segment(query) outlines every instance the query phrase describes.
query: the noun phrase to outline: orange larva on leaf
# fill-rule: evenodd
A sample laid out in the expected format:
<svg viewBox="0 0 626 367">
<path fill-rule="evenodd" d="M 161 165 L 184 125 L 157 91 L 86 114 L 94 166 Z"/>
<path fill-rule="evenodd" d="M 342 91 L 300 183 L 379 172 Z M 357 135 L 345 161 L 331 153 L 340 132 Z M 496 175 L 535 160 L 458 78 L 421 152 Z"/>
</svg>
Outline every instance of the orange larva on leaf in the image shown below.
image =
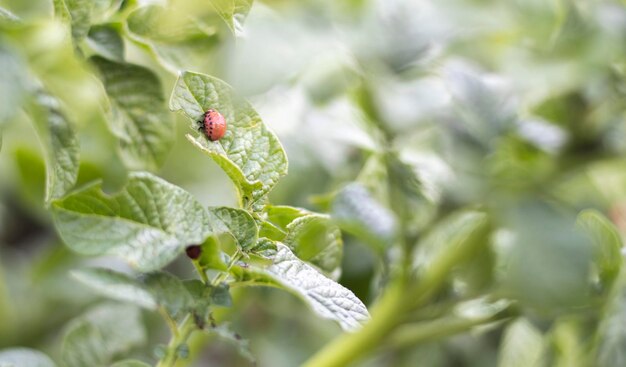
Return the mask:
<svg viewBox="0 0 626 367">
<path fill-rule="evenodd" d="M 205 112 L 203 121 L 201 121 L 201 129 L 210 141 L 216 141 L 222 138 L 225 133 L 227 128 L 227 124 L 224 117 L 217 111 L 213 109 L 209 109 L 209 110 Z"/>
</svg>

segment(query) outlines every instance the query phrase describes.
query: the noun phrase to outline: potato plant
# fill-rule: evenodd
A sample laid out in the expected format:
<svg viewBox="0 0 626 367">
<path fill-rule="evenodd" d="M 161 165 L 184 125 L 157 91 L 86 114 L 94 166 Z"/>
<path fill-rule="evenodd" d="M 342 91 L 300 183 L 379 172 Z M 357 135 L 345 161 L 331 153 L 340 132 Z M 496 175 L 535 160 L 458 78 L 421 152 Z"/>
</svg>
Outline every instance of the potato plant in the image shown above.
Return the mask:
<svg viewBox="0 0 626 367">
<path fill-rule="evenodd" d="M 7 178 L 0 189 L 0 367 L 22 367 L 265 365 L 321 367 L 366 366 L 618 366 L 626 364 L 625 281 L 622 237 L 626 230 L 626 179 L 624 164 L 626 129 L 626 6 L 618 1 L 548 5 L 539 2 L 399 1 L 296 2 L 236 0 L 42 0 L 27 2 L 0 1 L 0 138 L 0 172 Z M 224 136 L 203 131 L 206 112 L 221 114 L 228 125 Z M 287 128 L 270 120 L 281 116 L 293 124 Z M 280 114 L 254 109 L 265 102 Z"/>
</svg>

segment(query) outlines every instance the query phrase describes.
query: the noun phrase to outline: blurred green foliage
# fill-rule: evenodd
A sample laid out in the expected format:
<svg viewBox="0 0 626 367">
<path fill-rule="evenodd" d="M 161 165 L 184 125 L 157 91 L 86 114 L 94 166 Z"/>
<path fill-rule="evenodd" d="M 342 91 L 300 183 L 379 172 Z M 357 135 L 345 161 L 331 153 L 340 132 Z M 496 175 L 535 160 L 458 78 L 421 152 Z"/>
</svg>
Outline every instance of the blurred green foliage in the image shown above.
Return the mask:
<svg viewBox="0 0 626 367">
<path fill-rule="evenodd" d="M 161 357 L 168 332 L 154 313 L 122 310 L 135 332 L 121 335 L 95 313 L 128 306 L 107 303 L 70 276 L 70 270 L 93 264 L 129 272 L 128 265 L 113 257 L 85 258 L 67 250 L 54 228 L 48 202 L 99 178 L 104 192 L 118 192 L 134 169 L 148 169 L 192 194 L 204 206 L 238 206 L 238 191 L 218 164 L 213 164 L 184 137 L 191 132 L 186 116 L 167 112 L 166 99 L 184 69 L 223 79 L 248 100 L 282 143 L 289 158 L 289 173 L 269 195 L 273 203 L 305 208 L 269 207 L 259 237 L 279 238 L 299 255 L 351 290 L 372 310 L 372 321 L 359 332 L 344 334 L 334 323 L 319 318 L 291 295 L 269 288 L 231 289 L 233 307 L 216 309 L 213 316 L 220 325 L 233 324 L 208 335 L 192 335 L 179 365 L 250 366 L 249 352 L 260 366 L 330 365 L 397 366 L 626 366 L 626 281 L 622 244 L 626 231 L 626 2 L 618 0 L 448 0 L 256 1 L 248 11 L 250 1 L 32 0 L 0 0 L 0 327 L 0 349 L 24 347 L 42 350 L 55 361 L 72 361 L 72 366 L 106 364 L 126 357 L 149 362 Z M 120 340 L 120 344 L 82 355 L 62 356 L 62 339 L 81 344 L 86 333 Z M 21 356 L 47 367 L 48 358 L 32 351 L 0 351 L 0 363 Z M 193 277 L 189 263 L 179 258 L 167 270 L 184 278 Z M 235 269 L 241 280 L 270 284 L 266 274 L 255 274 L 242 267 Z M 217 255 L 205 260 L 214 270 L 226 265 Z M 223 225 L 245 227 L 247 218 L 233 217 Z M 202 248 L 218 255 L 216 244 L 207 239 Z M 41 129 L 42 121 L 58 128 L 51 133 Z M 336 249 L 343 244 L 341 264 Z M 122 366 L 142 365 L 128 360 Z"/>
</svg>

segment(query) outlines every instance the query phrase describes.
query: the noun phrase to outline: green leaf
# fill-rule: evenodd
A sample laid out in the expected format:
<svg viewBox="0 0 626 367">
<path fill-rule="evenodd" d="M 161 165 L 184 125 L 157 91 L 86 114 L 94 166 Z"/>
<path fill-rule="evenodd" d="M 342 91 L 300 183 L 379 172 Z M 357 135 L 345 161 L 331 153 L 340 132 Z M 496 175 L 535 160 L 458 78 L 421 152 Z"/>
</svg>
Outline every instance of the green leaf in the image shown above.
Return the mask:
<svg viewBox="0 0 626 367">
<path fill-rule="evenodd" d="M 232 307 L 232 299 L 230 293 L 228 283 L 222 283 L 216 286 L 207 285 L 197 279 L 184 281 L 184 285 L 194 301 L 193 311 L 194 309 L 197 315 L 204 315 L 207 313 L 209 305 L 213 305 L 225 307 Z"/>
<path fill-rule="evenodd" d="M 119 138 L 122 156 L 129 167 L 134 169 L 145 168 L 153 170 L 161 166 L 174 143 L 175 133 L 175 126 L 164 106 L 164 100 L 159 79 L 152 71 L 141 66 L 124 63 L 119 63 L 97 56 L 90 59 L 100 72 L 105 89 L 111 101 L 112 119 L 110 126 L 113 133 Z"/>
<path fill-rule="evenodd" d="M 13 156 L 19 179 L 20 187 L 23 197 L 31 206 L 39 208 L 44 206 L 46 172 L 45 164 L 39 152 L 27 147 L 18 147 L 14 152 Z"/>
<path fill-rule="evenodd" d="M 100 184 L 94 184 L 53 203 L 52 209 L 56 227 L 65 243 L 76 252 L 88 255 L 117 255 L 125 259 L 142 271 L 149 271 L 159 269 L 172 261 L 188 244 L 201 243 L 211 233 L 207 211 L 188 193 L 182 189 L 148 173 L 139 172 L 130 174 L 128 184 L 119 192 L 112 196 L 103 193 Z"/>
<path fill-rule="evenodd" d="M 46 355 L 36 350 L 25 348 L 12 348 L 0 350 L 0 367 L 27 367 L 56 367 L 55 363 Z"/>
<path fill-rule="evenodd" d="M 164 308 L 168 314 L 174 317 L 178 317 L 184 314 L 184 312 L 190 309 L 195 302 L 182 281 L 169 273 L 161 272 L 144 274 L 140 279 L 143 285 L 153 297 L 156 303 Z"/>
<path fill-rule="evenodd" d="M 216 335 L 221 339 L 230 343 L 237 347 L 239 354 L 246 359 L 256 365 L 256 360 L 250 350 L 249 345 L 249 340 L 243 339 L 240 335 L 233 331 L 228 323 L 220 323 L 219 325 L 209 328 L 205 328 L 204 332 L 210 335 Z"/>
<path fill-rule="evenodd" d="M 58 99 L 48 93 L 40 87 L 36 92 L 32 106 L 29 111 L 35 122 L 35 126 L 46 153 L 46 189 L 45 200 L 47 204 L 52 200 L 63 197 L 76 183 L 79 167 L 79 143 L 75 131 L 63 112 Z"/>
<path fill-rule="evenodd" d="M 111 303 L 96 306 L 83 315 L 74 320 L 68 325 L 62 348 L 62 360 L 67 367 L 104 367 L 109 365 L 114 357 L 124 353 L 135 347 L 144 344 L 146 340 L 146 336 L 140 313 L 136 307 Z"/>
<path fill-rule="evenodd" d="M 269 205 L 265 209 L 267 216 L 267 220 L 271 222 L 276 226 L 280 227 L 281 229 L 286 230 L 288 225 L 297 218 L 307 215 L 313 214 L 311 212 L 301 208 L 289 206 Z"/>
<path fill-rule="evenodd" d="M 434 211 L 433 206 L 425 196 L 423 192 L 422 184 L 415 171 L 414 167 L 401 160 L 396 154 L 386 154 L 385 159 L 389 181 L 389 195 L 390 199 L 389 206 L 394 209 L 397 218 L 403 220 L 403 225 L 411 236 L 418 236 L 424 226 L 429 223 Z"/>
<path fill-rule="evenodd" d="M 123 62 L 124 58 L 124 44 L 122 38 L 113 26 L 109 25 L 97 25 L 90 28 L 89 33 L 88 32 L 87 42 L 94 50 L 102 56 L 108 59 L 119 62 Z"/>
<path fill-rule="evenodd" d="M 0 96 L 3 96 L 0 99 L 0 130 L 3 125 L 14 117 L 20 110 L 26 96 L 27 80 L 27 73 L 24 67 L 25 63 L 5 45 L 0 42 Z"/>
<path fill-rule="evenodd" d="M 77 43 L 87 36 L 91 22 L 91 18 L 95 3 L 93 0 L 53 0 L 55 15 L 64 21 L 70 22 L 72 36 L 76 44 Z"/>
<path fill-rule="evenodd" d="M 65 0 L 53 0 L 53 5 L 54 15 L 58 18 L 67 23 L 71 23 L 72 18 L 71 17 L 70 13 L 66 4 Z"/>
<path fill-rule="evenodd" d="M 20 22 L 20 18 L 7 9 L 0 7 L 0 22 L 11 23 L 15 23 Z"/>
<path fill-rule="evenodd" d="M 421 281 L 430 285 L 433 290 L 437 285 L 447 280 L 453 274 L 450 270 L 456 269 L 475 260 L 489 250 L 490 241 L 489 236 L 491 227 L 488 216 L 484 213 L 476 211 L 467 211 L 463 210 L 452 214 L 441 221 L 418 243 L 414 253 L 413 264 L 416 273 L 421 277 Z"/>
<path fill-rule="evenodd" d="M 258 228 L 252 216 L 247 211 L 239 209 L 227 207 L 214 207 L 209 209 L 209 213 L 211 217 L 211 224 L 213 228 L 213 233 L 218 234 L 227 233 L 232 235 L 236 241 L 239 248 L 243 251 L 248 251 L 256 244 L 258 236 Z"/>
<path fill-rule="evenodd" d="M 519 319 L 511 324 L 506 330 L 504 336 L 499 355 L 498 366 L 503 367 L 535 367 L 544 366 L 544 355 L 545 351 L 543 337 L 541 333 L 531 324 L 527 321 L 523 319 Z"/>
<path fill-rule="evenodd" d="M 354 235 L 363 241 L 370 244 L 377 249 L 383 249 L 389 247 L 393 242 L 395 238 L 397 230 L 397 222 L 393 213 L 374 199 L 367 189 L 359 184 L 353 183 L 342 189 L 336 196 L 332 203 L 332 217 L 342 229 Z"/>
<path fill-rule="evenodd" d="M 287 246 L 277 242 L 277 251 L 272 265 L 264 269 L 278 284 L 305 300 L 315 313 L 322 317 L 336 321 L 345 331 L 354 331 L 360 328 L 362 323 L 369 319 L 369 314 L 364 304 L 349 290 L 338 283 L 326 277 L 314 268 L 297 258 Z"/>
<path fill-rule="evenodd" d="M 124 360 L 115 363 L 110 366 L 113 367 L 150 367 L 150 365 L 144 362 L 137 360 Z"/>
<path fill-rule="evenodd" d="M 621 268 L 623 260 L 621 253 L 622 243 L 620 236 L 612 222 L 600 213 L 594 210 L 584 210 L 579 215 L 577 219 L 577 225 L 587 232 L 591 237 L 593 242 L 595 253 L 595 263 L 598 269 L 600 279 L 604 286 L 610 287 L 617 276 Z"/>
<path fill-rule="evenodd" d="M 459 120 L 454 126 L 464 131 L 486 145 L 495 137 L 512 128 L 516 118 L 516 106 L 511 94 L 494 87 L 493 83 L 488 83 L 482 75 L 466 65 L 453 64 L 447 66 L 444 71 L 444 76 L 452 98 L 453 105 Z"/>
<path fill-rule="evenodd" d="M 626 350 L 624 347 L 626 344 L 626 330 L 623 326 L 626 322 L 626 275 L 622 271 L 620 276 L 613 286 L 612 291 L 606 303 L 605 310 L 603 317 L 599 325 L 597 335 L 597 366 L 602 367 L 609 367 L 626 365 Z"/>
<path fill-rule="evenodd" d="M 505 223 L 508 236 L 500 238 L 501 241 L 507 241 L 495 247 L 498 252 L 498 259 L 506 271 L 501 271 L 499 275 L 504 284 L 503 289 L 509 293 L 509 297 L 515 298 L 523 304 L 545 312 L 557 313 L 567 311 L 573 311 L 586 306 L 591 302 L 591 270 L 594 264 L 593 244 L 589 236 L 585 236 L 575 224 L 575 217 L 560 207 L 556 208 L 550 204 L 539 201 L 526 201 L 498 216 L 500 221 Z"/>
<path fill-rule="evenodd" d="M 198 264 L 204 269 L 212 269 L 224 271 L 228 270 L 228 267 L 224 258 L 224 254 L 221 249 L 219 241 L 213 236 L 206 238 L 204 243 L 201 244 L 201 254 L 198 260 Z"/>
<path fill-rule="evenodd" d="M 175 72 L 186 69 L 201 70 L 209 70 L 216 60 L 215 53 L 220 43 L 220 38 L 212 24 L 207 24 L 204 17 L 192 17 L 177 6 L 172 5 L 167 7 L 152 5 L 137 8 L 127 18 L 128 34 L 137 42 L 143 43 L 152 49 L 162 64 Z M 199 8 L 199 14 L 204 13 Z"/>
<path fill-rule="evenodd" d="M 156 310 L 157 301 L 149 291 L 147 291 L 141 283 L 135 279 L 125 274 L 106 269 L 95 268 L 75 270 L 70 274 L 80 282 L 90 287 L 99 293 L 107 297 L 120 301 L 129 302 L 148 309 Z"/>
<path fill-rule="evenodd" d="M 243 33 L 243 23 L 249 12 L 253 2 L 253 0 L 211 0 L 210 2 L 214 7 L 219 15 L 226 23 L 233 33 L 237 36 L 241 36 Z"/>
<path fill-rule="evenodd" d="M 331 222 L 329 217 L 325 215 L 315 214 L 311 214 L 294 219 L 287 227 L 288 233 L 283 242 L 292 250 L 297 257 L 316 266 L 326 274 L 335 279 L 339 277 L 343 248 L 343 244 L 339 228 Z"/>
<path fill-rule="evenodd" d="M 218 79 L 198 73 L 184 72 L 178 79 L 170 100 L 170 108 L 174 111 L 181 111 L 193 121 L 199 121 L 207 109 L 216 109 L 226 118 L 228 130 L 223 138 L 215 142 L 211 142 L 202 135 L 195 137 L 187 136 L 192 143 L 215 161 L 227 174 L 239 189 L 246 205 L 251 205 L 265 196 L 282 176 L 286 175 L 288 166 L 286 154 L 277 138 L 265 125 L 249 103 L 236 97 L 230 86 Z"/>
<path fill-rule="evenodd" d="M 141 275 L 136 279 L 125 274 L 106 269 L 93 268 L 72 271 L 73 277 L 103 295 L 119 301 L 129 302 L 147 309 L 154 310 L 158 307 L 162 307 L 164 311 L 173 318 L 179 318 L 189 312 L 194 312 L 199 315 L 205 315 L 210 305 L 224 306 L 228 307 L 232 305 L 228 285 L 224 283 L 217 286 L 208 286 L 198 280 L 183 281 L 166 272 L 156 272 Z"/>
</svg>

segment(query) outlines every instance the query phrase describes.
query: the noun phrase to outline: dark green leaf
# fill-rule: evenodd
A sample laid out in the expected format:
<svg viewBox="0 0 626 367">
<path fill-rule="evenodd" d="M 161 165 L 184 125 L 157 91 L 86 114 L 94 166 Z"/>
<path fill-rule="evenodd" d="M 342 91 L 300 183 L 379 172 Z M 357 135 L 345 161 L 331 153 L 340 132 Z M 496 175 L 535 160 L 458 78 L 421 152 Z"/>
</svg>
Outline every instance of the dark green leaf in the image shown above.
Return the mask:
<svg viewBox="0 0 626 367">
<path fill-rule="evenodd" d="M 188 193 L 182 189 L 148 173 L 132 173 L 125 188 L 113 196 L 103 193 L 99 184 L 91 185 L 61 200 L 54 202 L 52 208 L 56 226 L 65 243 L 73 250 L 83 254 L 92 255 L 114 254 L 122 257 L 141 270 L 148 271 L 159 269 L 171 261 L 189 244 L 200 243 L 211 233 L 207 211 Z"/>
<path fill-rule="evenodd" d="M 89 31 L 87 39 L 88 44 L 97 52 L 102 56 L 114 61 L 123 62 L 124 58 L 124 44 L 122 39 L 116 30 L 110 25 L 97 25 L 92 27 Z"/>
<path fill-rule="evenodd" d="M 226 118 L 228 130 L 223 138 L 215 142 L 211 142 L 202 135 L 195 137 L 187 136 L 192 143 L 216 161 L 228 175 L 239 189 L 246 205 L 251 205 L 265 196 L 273 187 L 279 179 L 287 173 L 287 157 L 280 143 L 274 134 L 270 132 L 250 104 L 236 97 L 230 86 L 218 79 L 205 75 L 185 71 L 178 79 L 170 100 L 170 108 L 174 111 L 181 111 L 193 121 L 199 121 L 207 109 L 216 109 Z"/>
<path fill-rule="evenodd" d="M 112 119 L 110 126 L 113 133 L 119 138 L 122 156 L 130 168 L 145 168 L 153 170 L 161 166 L 174 143 L 175 131 L 175 126 L 164 106 L 164 100 L 159 79 L 152 71 L 141 66 L 131 64 L 114 62 L 101 57 L 97 56 L 90 59 L 99 69 L 105 89 L 111 101 Z"/>
</svg>

